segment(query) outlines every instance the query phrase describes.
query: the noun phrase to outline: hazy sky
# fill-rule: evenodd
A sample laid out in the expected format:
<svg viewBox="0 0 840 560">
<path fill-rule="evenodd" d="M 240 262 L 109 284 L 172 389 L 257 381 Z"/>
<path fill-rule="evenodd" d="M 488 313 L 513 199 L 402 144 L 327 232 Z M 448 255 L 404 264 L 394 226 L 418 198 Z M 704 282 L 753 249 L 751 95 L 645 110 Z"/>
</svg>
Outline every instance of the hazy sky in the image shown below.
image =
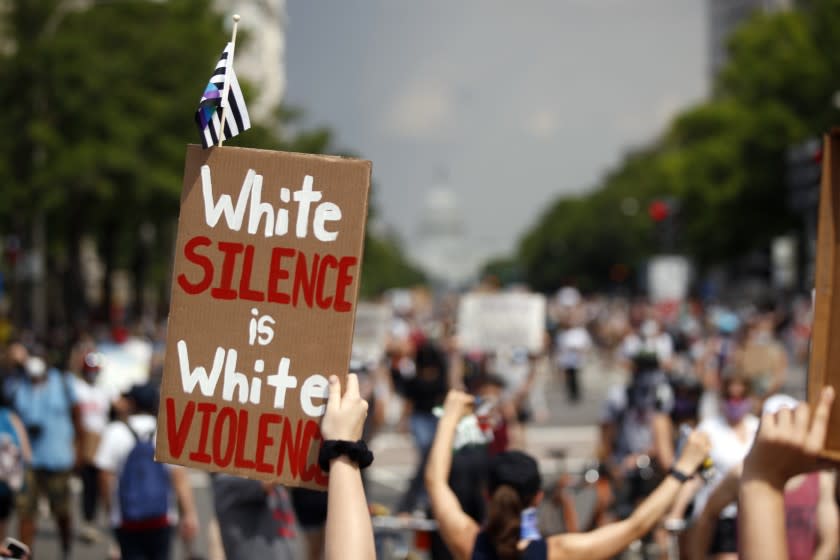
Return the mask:
<svg viewBox="0 0 840 560">
<path fill-rule="evenodd" d="M 705 0 L 557 0 L 514 2 L 497 0 L 419 1 L 370 0 L 332 1 L 288 0 L 287 71 L 287 101 L 306 110 L 308 124 L 325 124 L 335 129 L 338 145 L 373 161 L 376 202 L 385 221 L 397 230 L 411 250 L 423 209 L 431 190 L 442 187 L 454 193 L 464 222 L 465 242 L 473 259 L 509 251 L 557 195 L 590 189 L 606 171 L 617 164 L 626 149 L 653 139 L 677 110 L 701 99 L 707 91 Z"/>
</svg>

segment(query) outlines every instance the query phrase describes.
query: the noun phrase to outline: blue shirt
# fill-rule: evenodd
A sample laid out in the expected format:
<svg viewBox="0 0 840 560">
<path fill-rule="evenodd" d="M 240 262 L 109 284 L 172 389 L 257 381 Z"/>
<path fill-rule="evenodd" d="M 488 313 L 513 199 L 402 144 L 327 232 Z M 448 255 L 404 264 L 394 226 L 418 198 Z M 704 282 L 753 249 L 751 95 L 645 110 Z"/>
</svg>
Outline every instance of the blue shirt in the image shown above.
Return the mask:
<svg viewBox="0 0 840 560">
<path fill-rule="evenodd" d="M 32 468 L 59 471 L 70 470 L 75 462 L 74 436 L 75 432 L 72 420 L 72 407 L 77 401 L 73 385 L 64 375 L 54 368 L 50 368 L 46 374 L 46 379 L 37 385 L 29 379 L 22 381 L 17 388 L 14 398 L 14 407 L 20 416 L 24 425 L 29 429 L 33 426 L 40 426 L 40 434 L 30 438 L 32 453 Z"/>
</svg>

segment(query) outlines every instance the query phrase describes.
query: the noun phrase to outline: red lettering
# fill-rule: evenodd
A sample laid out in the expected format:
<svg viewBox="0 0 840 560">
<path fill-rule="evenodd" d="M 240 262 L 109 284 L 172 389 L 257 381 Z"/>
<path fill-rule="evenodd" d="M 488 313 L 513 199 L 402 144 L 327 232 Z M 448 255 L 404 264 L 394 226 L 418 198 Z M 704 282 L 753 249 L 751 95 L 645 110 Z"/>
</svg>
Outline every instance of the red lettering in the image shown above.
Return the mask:
<svg viewBox="0 0 840 560">
<path fill-rule="evenodd" d="M 334 310 L 340 312 L 349 312 L 351 309 L 351 304 L 346 300 L 345 295 L 346 288 L 352 283 L 353 278 L 348 271 L 351 267 L 355 266 L 357 262 L 357 258 L 347 256 L 340 259 L 339 264 L 338 276 L 336 285 Z"/>
<path fill-rule="evenodd" d="M 294 249 L 279 247 L 275 247 L 272 251 L 271 262 L 269 270 L 268 291 L 268 301 L 275 303 L 286 304 L 290 302 L 289 294 L 279 291 L 278 284 L 280 281 L 288 279 L 289 275 L 288 271 L 282 268 L 282 261 L 283 257 L 292 257 L 295 253 Z"/>
<path fill-rule="evenodd" d="M 244 248 L 243 243 L 237 243 L 225 242 L 219 241 L 218 246 L 219 250 L 224 253 L 220 283 L 219 287 L 211 289 L 211 294 L 213 298 L 227 300 L 235 299 L 238 293 L 231 287 L 236 259 L 236 255 L 242 252 Z"/>
<path fill-rule="evenodd" d="M 257 438 L 256 459 L 256 471 L 266 473 L 274 473 L 274 466 L 264 461 L 266 448 L 274 445 L 274 439 L 268 433 L 270 424 L 281 423 L 284 418 L 278 414 L 261 414 L 259 421 Z"/>
<path fill-rule="evenodd" d="M 223 468 L 228 466 L 232 460 L 236 442 L 236 431 L 237 426 L 235 409 L 231 407 L 223 407 L 216 418 L 213 430 L 213 453 L 214 463 L 218 466 Z M 222 437 L 225 421 L 227 421 L 227 446 L 223 453 L 222 449 Z"/>
<path fill-rule="evenodd" d="M 284 423 L 283 428 L 283 435 L 280 444 L 276 471 L 279 476 L 284 472 L 285 457 L 289 458 L 289 466 L 293 478 L 298 478 L 299 457 L 301 450 L 302 421 L 298 420 L 295 438 L 293 441 L 291 430 L 291 423 L 287 418 Z"/>
<path fill-rule="evenodd" d="M 245 458 L 247 438 L 248 428 L 248 411 L 244 409 L 240 409 L 239 413 L 238 426 L 236 441 L 236 454 L 234 461 L 234 465 L 239 468 L 254 469 L 256 461 Z"/>
<path fill-rule="evenodd" d="M 189 459 L 199 462 L 209 464 L 212 459 L 211 455 L 206 452 L 211 416 L 217 409 L 216 405 L 212 403 L 199 403 L 197 407 L 200 414 L 202 413 L 200 433 L 199 437 L 198 450 L 189 454 Z"/>
<path fill-rule="evenodd" d="M 245 250 L 244 257 L 240 279 L 239 292 L 240 299 L 255 301 L 264 301 L 264 296 L 263 292 L 250 289 L 250 283 L 254 257 L 254 245 L 246 245 Z"/>
<path fill-rule="evenodd" d="M 311 274 L 309 274 L 307 267 L 306 255 L 301 252 L 298 255 L 293 288 L 293 304 L 297 307 L 300 292 L 303 291 L 303 296 L 307 306 L 311 308 L 313 305 L 313 300 L 316 283 L 316 277 L 320 256 L 316 253 L 314 257 L 311 270 Z"/>
<path fill-rule="evenodd" d="M 166 417 L 168 444 L 169 450 L 172 456 L 177 459 L 181 457 L 195 412 L 195 401 L 189 401 L 185 408 L 180 422 L 176 429 L 175 422 L 175 403 L 173 398 L 166 398 Z"/>
<path fill-rule="evenodd" d="M 326 485 L 328 480 L 318 464 L 317 461 L 307 467 L 306 464 L 309 458 L 312 454 L 312 445 L 314 444 L 316 449 L 320 449 L 319 442 L 321 438 L 319 426 L 316 422 L 309 420 L 305 424 L 303 447 L 304 451 L 300 457 L 301 461 L 300 468 L 302 481 L 308 482 L 314 478 L 316 482 L 321 485 Z"/>
<path fill-rule="evenodd" d="M 338 267 L 338 261 L 333 255 L 326 255 L 321 260 L 318 274 L 317 283 L 318 287 L 316 295 L 316 304 L 322 309 L 329 309 L 332 304 L 333 300 L 332 296 L 326 298 L 322 298 L 325 287 L 325 278 L 327 267 L 334 268 Z"/>
<path fill-rule="evenodd" d="M 194 295 L 198 294 L 206 290 L 211 284 L 213 277 L 213 263 L 209 258 L 196 252 L 197 247 L 207 246 L 211 245 L 211 240 L 205 236 L 198 236 L 191 239 L 185 244 L 184 251 L 184 255 L 187 260 L 199 266 L 204 271 L 200 281 L 196 283 L 191 283 L 183 273 L 178 276 L 177 281 L 179 285 L 187 294 Z"/>
</svg>

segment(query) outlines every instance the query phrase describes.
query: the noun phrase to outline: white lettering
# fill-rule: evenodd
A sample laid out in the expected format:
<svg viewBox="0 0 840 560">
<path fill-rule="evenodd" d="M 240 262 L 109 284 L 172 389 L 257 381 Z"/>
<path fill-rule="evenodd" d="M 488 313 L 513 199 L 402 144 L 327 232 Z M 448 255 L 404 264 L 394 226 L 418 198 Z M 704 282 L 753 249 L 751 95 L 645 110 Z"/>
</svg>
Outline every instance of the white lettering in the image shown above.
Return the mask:
<svg viewBox="0 0 840 560">
<path fill-rule="evenodd" d="M 325 412 L 326 404 L 313 405 L 312 400 L 314 398 L 326 399 L 328 396 L 328 381 L 323 375 L 315 374 L 306 379 L 302 387 L 300 395 L 300 401 L 302 410 L 308 415 L 314 417 L 322 416 Z"/>
<path fill-rule="evenodd" d="M 229 228 L 234 231 L 239 231 L 242 225 L 248 200 L 256 173 L 252 170 L 248 170 L 244 181 L 234 210 L 230 195 L 220 195 L 218 203 L 213 203 L 212 183 L 209 165 L 203 165 L 201 169 L 202 191 L 204 202 L 206 224 L 210 227 L 215 227 L 223 212 Z"/>
<path fill-rule="evenodd" d="M 277 373 L 272 375 L 267 378 L 267 384 L 275 389 L 274 408 L 279 409 L 283 409 L 285 405 L 285 399 L 286 389 L 297 387 L 297 378 L 289 375 L 290 360 L 284 356 L 280 361 Z"/>
<path fill-rule="evenodd" d="M 215 390 L 225 357 L 225 350 L 219 346 L 216 350 L 210 375 L 208 376 L 206 369 L 200 366 L 191 371 L 190 369 L 187 344 L 184 340 L 179 340 L 177 346 L 182 384 L 184 392 L 189 394 L 193 393 L 196 385 L 199 385 L 201 393 L 205 396 L 212 396 Z"/>
<path fill-rule="evenodd" d="M 296 226 L 296 234 L 298 238 L 305 238 L 307 234 L 310 207 L 311 203 L 321 200 L 323 194 L 319 191 L 313 191 L 313 177 L 310 175 L 306 175 L 303 182 L 301 190 L 295 191 L 293 195 L 294 200 L 299 202 Z"/>
<path fill-rule="evenodd" d="M 229 348 L 225 366 L 222 395 L 222 399 L 229 402 L 233 400 L 234 391 L 238 390 L 238 402 L 245 403 L 248 399 L 248 378 L 242 373 L 236 371 L 237 351 Z"/>
<path fill-rule="evenodd" d="M 324 202 L 316 207 L 313 224 L 313 230 L 316 237 L 319 241 L 329 242 L 334 241 L 338 235 L 337 231 L 330 232 L 325 229 L 325 222 L 339 221 L 342 216 L 340 208 L 335 204 L 331 202 Z"/>
</svg>

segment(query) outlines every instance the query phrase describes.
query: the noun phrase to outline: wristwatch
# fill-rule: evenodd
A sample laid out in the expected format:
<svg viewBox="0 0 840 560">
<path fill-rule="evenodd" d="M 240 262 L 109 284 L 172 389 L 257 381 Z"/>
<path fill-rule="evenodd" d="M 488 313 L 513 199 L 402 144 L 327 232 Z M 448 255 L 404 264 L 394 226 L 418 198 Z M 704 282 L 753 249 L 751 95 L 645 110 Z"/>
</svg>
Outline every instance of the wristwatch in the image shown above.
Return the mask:
<svg viewBox="0 0 840 560">
<path fill-rule="evenodd" d="M 669 475 L 674 477 L 676 479 L 681 483 L 683 483 L 692 478 L 693 475 L 688 475 L 684 473 L 673 467 L 669 471 Z"/>
</svg>

